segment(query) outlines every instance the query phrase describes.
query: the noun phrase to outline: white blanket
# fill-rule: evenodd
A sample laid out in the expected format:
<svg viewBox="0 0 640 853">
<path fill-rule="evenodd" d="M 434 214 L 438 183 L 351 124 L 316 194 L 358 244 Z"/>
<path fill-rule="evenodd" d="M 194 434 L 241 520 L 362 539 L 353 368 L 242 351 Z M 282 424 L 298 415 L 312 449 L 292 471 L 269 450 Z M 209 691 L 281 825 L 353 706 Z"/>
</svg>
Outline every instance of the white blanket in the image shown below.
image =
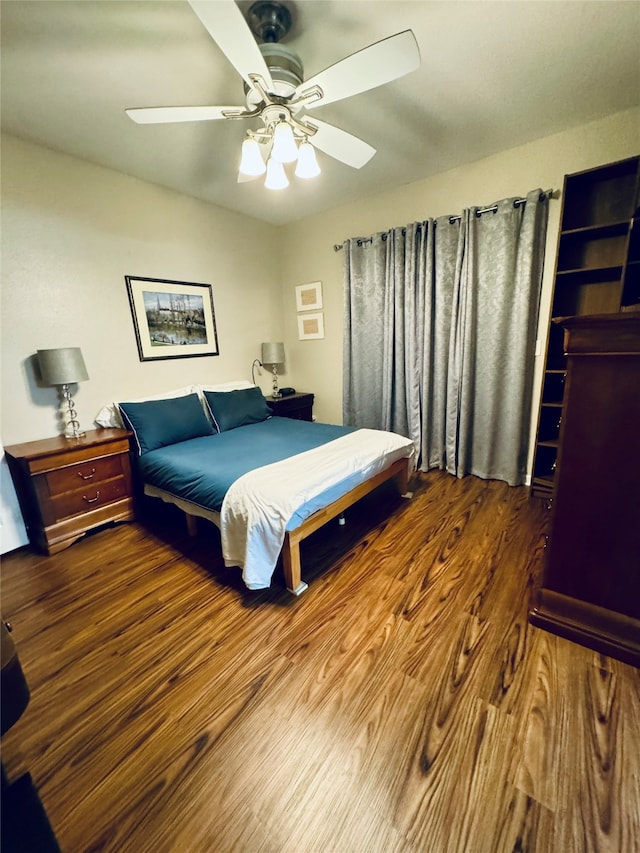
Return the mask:
<svg viewBox="0 0 640 853">
<path fill-rule="evenodd" d="M 296 510 L 328 489 L 339 486 L 343 481 L 349 481 L 345 492 L 390 466 L 398 459 L 413 457 L 414 447 L 411 440 L 391 432 L 361 429 L 321 446 L 273 464 L 248 472 L 233 483 L 226 495 L 221 508 L 221 539 L 225 565 L 242 567 L 244 584 L 251 589 L 268 588 L 285 536 L 287 524 Z M 327 504 L 339 496 L 336 492 Z"/>
</svg>

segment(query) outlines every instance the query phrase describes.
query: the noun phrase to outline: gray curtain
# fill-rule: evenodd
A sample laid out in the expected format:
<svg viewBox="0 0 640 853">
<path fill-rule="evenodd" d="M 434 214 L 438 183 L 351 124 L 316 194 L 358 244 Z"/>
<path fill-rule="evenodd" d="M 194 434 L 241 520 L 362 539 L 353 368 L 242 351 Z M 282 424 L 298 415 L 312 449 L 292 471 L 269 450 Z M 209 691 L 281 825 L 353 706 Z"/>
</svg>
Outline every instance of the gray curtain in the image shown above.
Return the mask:
<svg viewBox="0 0 640 853">
<path fill-rule="evenodd" d="M 495 212 L 479 214 L 477 208 L 466 209 L 460 217 L 425 221 L 363 239 L 345 241 L 343 418 L 346 424 L 397 431 L 414 439 L 420 469 L 440 467 L 461 478 L 467 473 L 504 480 L 513 485 L 525 482 L 536 329 L 549 199 L 538 189 L 528 194 L 525 204 L 514 205 L 515 198 L 498 202 Z"/>
</svg>

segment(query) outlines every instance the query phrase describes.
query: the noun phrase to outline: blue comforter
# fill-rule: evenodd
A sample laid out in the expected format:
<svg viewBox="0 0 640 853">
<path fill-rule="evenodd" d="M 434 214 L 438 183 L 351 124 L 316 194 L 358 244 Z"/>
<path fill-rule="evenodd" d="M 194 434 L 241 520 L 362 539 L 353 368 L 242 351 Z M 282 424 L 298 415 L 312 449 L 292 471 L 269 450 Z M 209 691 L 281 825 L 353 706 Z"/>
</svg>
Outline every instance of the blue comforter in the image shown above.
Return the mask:
<svg viewBox="0 0 640 853">
<path fill-rule="evenodd" d="M 240 427 L 211 436 L 200 437 L 154 450 L 141 456 L 138 462 L 144 481 L 166 491 L 175 496 L 189 501 L 209 510 L 220 511 L 226 493 L 233 482 L 249 471 L 284 459 L 322 445 L 348 433 L 356 428 L 273 417 L 262 422 Z"/>
</svg>

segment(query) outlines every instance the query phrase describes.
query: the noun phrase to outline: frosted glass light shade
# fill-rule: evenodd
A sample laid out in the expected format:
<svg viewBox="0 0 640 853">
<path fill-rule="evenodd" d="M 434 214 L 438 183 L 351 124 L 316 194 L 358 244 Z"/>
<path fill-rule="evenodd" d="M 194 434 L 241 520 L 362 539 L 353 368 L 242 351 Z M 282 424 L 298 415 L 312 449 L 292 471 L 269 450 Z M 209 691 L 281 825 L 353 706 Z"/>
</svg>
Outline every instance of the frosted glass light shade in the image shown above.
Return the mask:
<svg viewBox="0 0 640 853">
<path fill-rule="evenodd" d="M 316 158 L 315 149 L 309 142 L 305 141 L 300 146 L 298 154 L 298 160 L 295 172 L 295 176 L 305 179 L 316 177 L 322 172 Z"/>
<path fill-rule="evenodd" d="M 283 189 L 289 186 L 289 182 L 283 167 L 282 163 L 270 157 L 267 164 L 266 172 L 265 187 L 272 190 Z"/>
<path fill-rule="evenodd" d="M 44 384 L 49 386 L 62 385 L 84 381 L 89 378 L 80 348 L 72 347 L 68 348 L 45 349 L 37 351 L 38 361 L 42 380 Z"/>
<path fill-rule="evenodd" d="M 266 167 L 260 151 L 259 143 L 254 139 L 248 138 L 243 141 L 242 148 L 241 164 L 239 170 L 241 174 L 254 177 L 260 176 L 266 172 Z"/>
<path fill-rule="evenodd" d="M 288 163 L 295 162 L 298 156 L 298 152 L 292 128 L 287 122 L 281 121 L 276 125 L 273 137 L 272 157 L 281 163 Z"/>
<path fill-rule="evenodd" d="M 262 364 L 283 364 L 285 361 L 285 354 L 283 342 L 266 342 L 262 344 Z"/>
</svg>

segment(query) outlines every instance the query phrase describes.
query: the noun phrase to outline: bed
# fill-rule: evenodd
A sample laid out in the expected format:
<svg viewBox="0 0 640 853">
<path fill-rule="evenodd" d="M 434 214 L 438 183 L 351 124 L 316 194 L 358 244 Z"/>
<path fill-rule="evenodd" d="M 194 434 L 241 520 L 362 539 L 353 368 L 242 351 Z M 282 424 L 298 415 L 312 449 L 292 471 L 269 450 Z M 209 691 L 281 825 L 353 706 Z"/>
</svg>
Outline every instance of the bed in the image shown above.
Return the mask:
<svg viewBox="0 0 640 853">
<path fill-rule="evenodd" d="M 160 398 L 118 403 L 104 409 L 96 420 L 102 425 L 124 425 L 133 432 L 139 474 L 146 495 L 172 503 L 185 512 L 190 532 L 195 532 L 195 517 L 207 518 L 220 528 L 224 565 L 241 567 L 244 584 L 253 590 L 268 588 L 280 555 L 287 589 L 298 596 L 308 587 L 301 577 L 300 544 L 306 537 L 387 480 L 395 480 L 401 495 L 407 495 L 414 454 L 413 442 L 395 433 L 273 417 L 267 402 L 259 388 L 248 383 L 230 383 L 226 386 L 190 386 Z"/>
</svg>

